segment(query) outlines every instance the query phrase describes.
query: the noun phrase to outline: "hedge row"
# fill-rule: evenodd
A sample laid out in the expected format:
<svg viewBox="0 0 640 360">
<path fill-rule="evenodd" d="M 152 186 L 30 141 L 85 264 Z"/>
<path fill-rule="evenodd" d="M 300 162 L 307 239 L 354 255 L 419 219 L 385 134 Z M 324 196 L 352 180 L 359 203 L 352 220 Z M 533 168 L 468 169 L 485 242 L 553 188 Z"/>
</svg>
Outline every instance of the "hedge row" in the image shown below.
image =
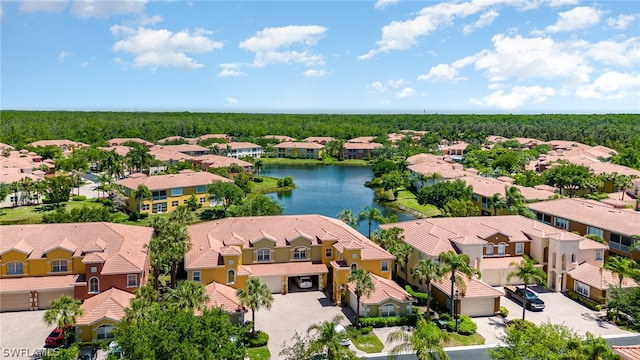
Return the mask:
<svg viewBox="0 0 640 360">
<path fill-rule="evenodd" d="M 578 302 L 583 305 L 592 310 L 598 311 L 602 310 L 602 305 L 595 301 L 585 297 L 573 291 L 569 290 L 568 289 L 565 293 L 566 296 L 575 301 Z"/>
<path fill-rule="evenodd" d="M 414 291 L 414 290 L 411 285 L 407 284 L 405 287 L 405 289 L 410 295 L 416 299 L 417 303 L 418 306 L 422 306 L 426 305 L 427 301 L 428 295 L 427 293 L 418 292 Z"/>
<path fill-rule="evenodd" d="M 360 322 L 361 326 L 366 327 L 378 328 L 394 326 L 415 326 L 417 317 L 417 315 L 407 315 L 409 316 L 383 317 L 370 317 L 360 318 Z"/>
</svg>

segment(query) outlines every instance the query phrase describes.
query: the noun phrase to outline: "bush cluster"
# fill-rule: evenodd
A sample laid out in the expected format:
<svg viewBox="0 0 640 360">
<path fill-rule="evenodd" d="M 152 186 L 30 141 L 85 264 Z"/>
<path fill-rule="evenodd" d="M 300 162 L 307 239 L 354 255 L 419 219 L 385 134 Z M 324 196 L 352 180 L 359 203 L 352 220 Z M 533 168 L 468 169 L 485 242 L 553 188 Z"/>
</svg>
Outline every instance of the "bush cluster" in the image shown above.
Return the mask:
<svg viewBox="0 0 640 360">
<path fill-rule="evenodd" d="M 499 311 L 500 315 L 504 318 L 508 317 L 509 311 L 506 307 L 502 306 L 500 306 Z"/>
<path fill-rule="evenodd" d="M 259 347 L 267 345 L 269 339 L 269 335 L 266 333 L 262 331 L 258 330 L 251 336 L 249 336 L 248 341 L 248 347 L 252 348 L 255 347 Z"/>
<path fill-rule="evenodd" d="M 602 305 L 593 300 L 592 300 L 581 295 L 575 292 L 569 290 L 565 292 L 566 296 L 575 301 L 580 303 L 581 304 L 592 310 L 598 311 L 602 310 Z"/>
<path fill-rule="evenodd" d="M 471 317 L 466 315 L 462 315 L 459 320 L 458 329 L 458 333 L 461 335 L 472 335 L 476 332 L 477 328 L 477 324 L 473 321 Z"/>
<path fill-rule="evenodd" d="M 417 304 L 418 306 L 422 306 L 426 305 L 427 301 L 428 295 L 427 293 L 420 292 L 416 292 L 412 287 L 412 286 L 407 284 L 404 289 L 413 297 L 417 300 Z"/>
<path fill-rule="evenodd" d="M 383 327 L 398 326 L 415 326 L 417 317 L 416 315 L 411 315 L 407 316 L 383 317 L 368 317 L 360 319 L 361 326 L 366 327 L 379 328 Z"/>
</svg>

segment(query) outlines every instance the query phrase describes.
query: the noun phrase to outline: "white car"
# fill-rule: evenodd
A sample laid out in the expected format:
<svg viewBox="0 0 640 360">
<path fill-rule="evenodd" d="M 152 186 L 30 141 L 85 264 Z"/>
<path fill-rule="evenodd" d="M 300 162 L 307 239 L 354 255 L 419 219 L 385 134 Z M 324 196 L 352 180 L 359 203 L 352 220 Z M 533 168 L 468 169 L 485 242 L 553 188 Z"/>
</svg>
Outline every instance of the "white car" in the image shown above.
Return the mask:
<svg viewBox="0 0 640 360">
<path fill-rule="evenodd" d="M 346 332 L 346 328 L 342 325 L 337 323 L 334 327 L 335 332 L 339 334 L 341 336 L 341 340 L 339 341 L 340 345 L 345 346 L 349 346 L 351 345 L 351 341 Z"/>
<path fill-rule="evenodd" d="M 296 277 L 296 281 L 297 285 L 300 289 L 307 289 L 312 287 L 313 285 L 311 277 L 307 276 L 299 276 L 301 277 Z"/>
</svg>

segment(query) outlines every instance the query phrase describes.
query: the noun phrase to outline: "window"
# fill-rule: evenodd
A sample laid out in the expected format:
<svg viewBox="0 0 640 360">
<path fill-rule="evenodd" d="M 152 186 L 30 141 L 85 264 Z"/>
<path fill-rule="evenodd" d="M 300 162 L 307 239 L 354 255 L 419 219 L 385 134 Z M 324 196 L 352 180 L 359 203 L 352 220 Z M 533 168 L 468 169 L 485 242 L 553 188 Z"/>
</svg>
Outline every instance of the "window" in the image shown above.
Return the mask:
<svg viewBox="0 0 640 360">
<path fill-rule="evenodd" d="M 66 272 L 68 271 L 67 262 L 66 260 L 55 260 L 51 262 L 52 266 L 52 272 Z"/>
<path fill-rule="evenodd" d="M 357 253 L 353 253 L 352 256 L 353 259 L 357 259 L 357 255 L 358 257 Z"/>
<path fill-rule="evenodd" d="M 489 208 L 489 198 L 486 197 L 482 197 L 482 207 L 485 208 Z"/>
<path fill-rule="evenodd" d="M 142 209 L 144 211 L 148 211 L 150 207 L 149 204 L 143 204 Z"/>
<path fill-rule="evenodd" d="M 537 213 L 536 216 L 538 220 L 546 224 L 550 224 L 551 222 L 551 216 L 546 214 L 541 213 Z"/>
<path fill-rule="evenodd" d="M 500 243 L 499 245 L 498 243 L 498 255 L 505 255 L 505 253 L 506 245 L 504 243 Z"/>
<path fill-rule="evenodd" d="M 257 252 L 257 261 L 259 262 L 270 261 L 270 257 L 271 251 L 268 249 L 259 249 Z"/>
<path fill-rule="evenodd" d="M 171 191 L 171 196 L 179 196 L 183 195 L 183 188 L 172 188 Z"/>
<path fill-rule="evenodd" d="M 128 274 L 127 277 L 127 287 L 137 287 L 138 285 L 138 279 L 137 274 Z"/>
<path fill-rule="evenodd" d="M 555 220 L 555 226 L 563 229 L 568 230 L 569 228 L 569 223 L 567 219 L 556 217 Z"/>
<path fill-rule="evenodd" d="M 603 229 L 601 229 L 596 227 L 588 226 L 587 229 L 587 234 L 592 235 L 596 235 L 603 239 L 604 235 Z"/>
<path fill-rule="evenodd" d="M 587 297 L 589 297 L 590 293 L 590 288 L 589 286 L 578 281 L 575 281 L 575 292 Z"/>
<path fill-rule="evenodd" d="M 330 258 L 332 257 L 332 248 L 326 248 L 325 251 L 325 257 Z"/>
<path fill-rule="evenodd" d="M 294 259 L 297 260 L 305 259 L 307 258 L 306 253 L 306 248 L 301 247 L 294 249 Z"/>
<path fill-rule="evenodd" d="M 192 274 L 192 281 L 196 282 L 200 282 L 201 280 L 201 272 L 199 271 L 193 271 Z"/>
<path fill-rule="evenodd" d="M 358 267 L 356 263 L 352 263 L 350 267 L 350 271 L 353 272 L 355 272 L 356 271 Z"/>
<path fill-rule="evenodd" d="M 602 261 L 603 259 L 603 252 L 604 254 L 603 250 L 596 250 L 595 255 L 595 260 L 598 261 Z"/>
<path fill-rule="evenodd" d="M 179 205 L 179 201 L 172 201 L 172 207 L 177 207 Z"/>
<path fill-rule="evenodd" d="M 629 248 L 632 244 L 631 239 L 630 237 L 624 236 L 619 234 L 611 233 L 609 237 L 609 246 L 613 249 L 625 252 L 629 252 Z"/>
<path fill-rule="evenodd" d="M 196 187 L 196 193 L 205 193 L 206 191 L 206 186 L 202 185 Z"/>
<path fill-rule="evenodd" d="M 99 280 L 97 277 L 93 277 L 89 279 L 89 284 L 88 282 L 89 288 L 88 292 L 93 294 L 101 292 L 99 290 Z"/>
<path fill-rule="evenodd" d="M 389 271 L 389 266 L 388 261 L 382 261 L 381 264 L 381 271 Z"/>
<path fill-rule="evenodd" d="M 152 191 L 152 200 L 163 200 L 167 198 L 167 192 L 166 190 L 162 190 L 160 191 Z"/>
<path fill-rule="evenodd" d="M 161 202 L 163 203 L 154 203 L 152 206 L 152 213 L 162 213 L 167 212 L 167 203 L 165 202 Z"/>
<path fill-rule="evenodd" d="M 228 265 L 234 265 L 234 261 L 235 260 L 231 259 L 228 261 Z"/>
<path fill-rule="evenodd" d="M 494 245 L 492 244 L 487 244 L 486 249 L 486 255 L 488 256 L 492 256 L 494 253 Z"/>
<path fill-rule="evenodd" d="M 577 255 L 573 254 L 571 256 L 571 263 L 576 263 L 576 256 Z"/>
<path fill-rule="evenodd" d="M 235 271 L 233 270 L 229 270 L 227 273 L 227 284 L 231 284 L 235 283 L 235 276 L 236 278 Z"/>
<path fill-rule="evenodd" d="M 95 266 L 91 266 L 90 268 L 90 272 L 94 273 L 97 272 L 97 267 Z"/>
<path fill-rule="evenodd" d="M 516 243 L 515 246 L 515 253 L 518 255 L 520 255 L 524 253 L 524 249 L 525 245 L 524 243 Z"/>
<path fill-rule="evenodd" d="M 105 340 L 112 339 L 114 338 L 113 333 L 113 328 L 115 328 L 111 325 L 106 325 L 106 324 L 100 326 L 96 328 L 97 339 L 100 340 Z"/>
<path fill-rule="evenodd" d="M 23 263 L 19 262 L 14 262 L 12 263 L 8 263 L 7 266 L 7 274 L 10 275 L 18 275 L 23 274 Z"/>
<path fill-rule="evenodd" d="M 383 317 L 396 316 L 396 306 L 393 304 L 386 304 L 382 306 L 381 311 L 381 316 Z"/>
<path fill-rule="evenodd" d="M 200 197 L 200 203 L 202 204 L 206 203 L 207 199 L 206 197 L 202 197 L 201 199 Z"/>
<path fill-rule="evenodd" d="M 479 195 L 474 193 L 473 195 L 472 193 L 472 200 L 476 202 L 480 201 L 479 200 Z"/>
</svg>

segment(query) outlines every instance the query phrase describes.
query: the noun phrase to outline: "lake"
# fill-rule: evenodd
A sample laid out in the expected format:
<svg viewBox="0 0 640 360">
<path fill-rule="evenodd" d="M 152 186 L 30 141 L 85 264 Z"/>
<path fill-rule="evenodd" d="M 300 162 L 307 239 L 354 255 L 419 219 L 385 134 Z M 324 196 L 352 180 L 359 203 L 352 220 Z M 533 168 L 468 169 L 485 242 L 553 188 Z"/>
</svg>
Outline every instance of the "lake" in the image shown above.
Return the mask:
<svg viewBox="0 0 640 360">
<path fill-rule="evenodd" d="M 273 199 L 278 201 L 284 207 L 284 214 L 319 214 L 335 218 L 343 209 L 350 209 L 356 217 L 367 206 L 379 208 L 385 217 L 396 213 L 400 221 L 415 219 L 411 214 L 403 213 L 383 206 L 375 202 L 374 190 L 363 185 L 368 181 L 372 179 L 373 175 L 370 167 L 358 166 L 303 166 L 265 165 L 261 171 L 261 175 L 278 178 L 282 178 L 286 176 L 291 176 L 297 188 L 291 191 L 267 194 Z M 366 220 L 357 226 L 357 230 L 366 236 L 368 235 L 368 225 Z M 372 225 L 372 232 L 377 228 L 377 224 Z"/>
</svg>

